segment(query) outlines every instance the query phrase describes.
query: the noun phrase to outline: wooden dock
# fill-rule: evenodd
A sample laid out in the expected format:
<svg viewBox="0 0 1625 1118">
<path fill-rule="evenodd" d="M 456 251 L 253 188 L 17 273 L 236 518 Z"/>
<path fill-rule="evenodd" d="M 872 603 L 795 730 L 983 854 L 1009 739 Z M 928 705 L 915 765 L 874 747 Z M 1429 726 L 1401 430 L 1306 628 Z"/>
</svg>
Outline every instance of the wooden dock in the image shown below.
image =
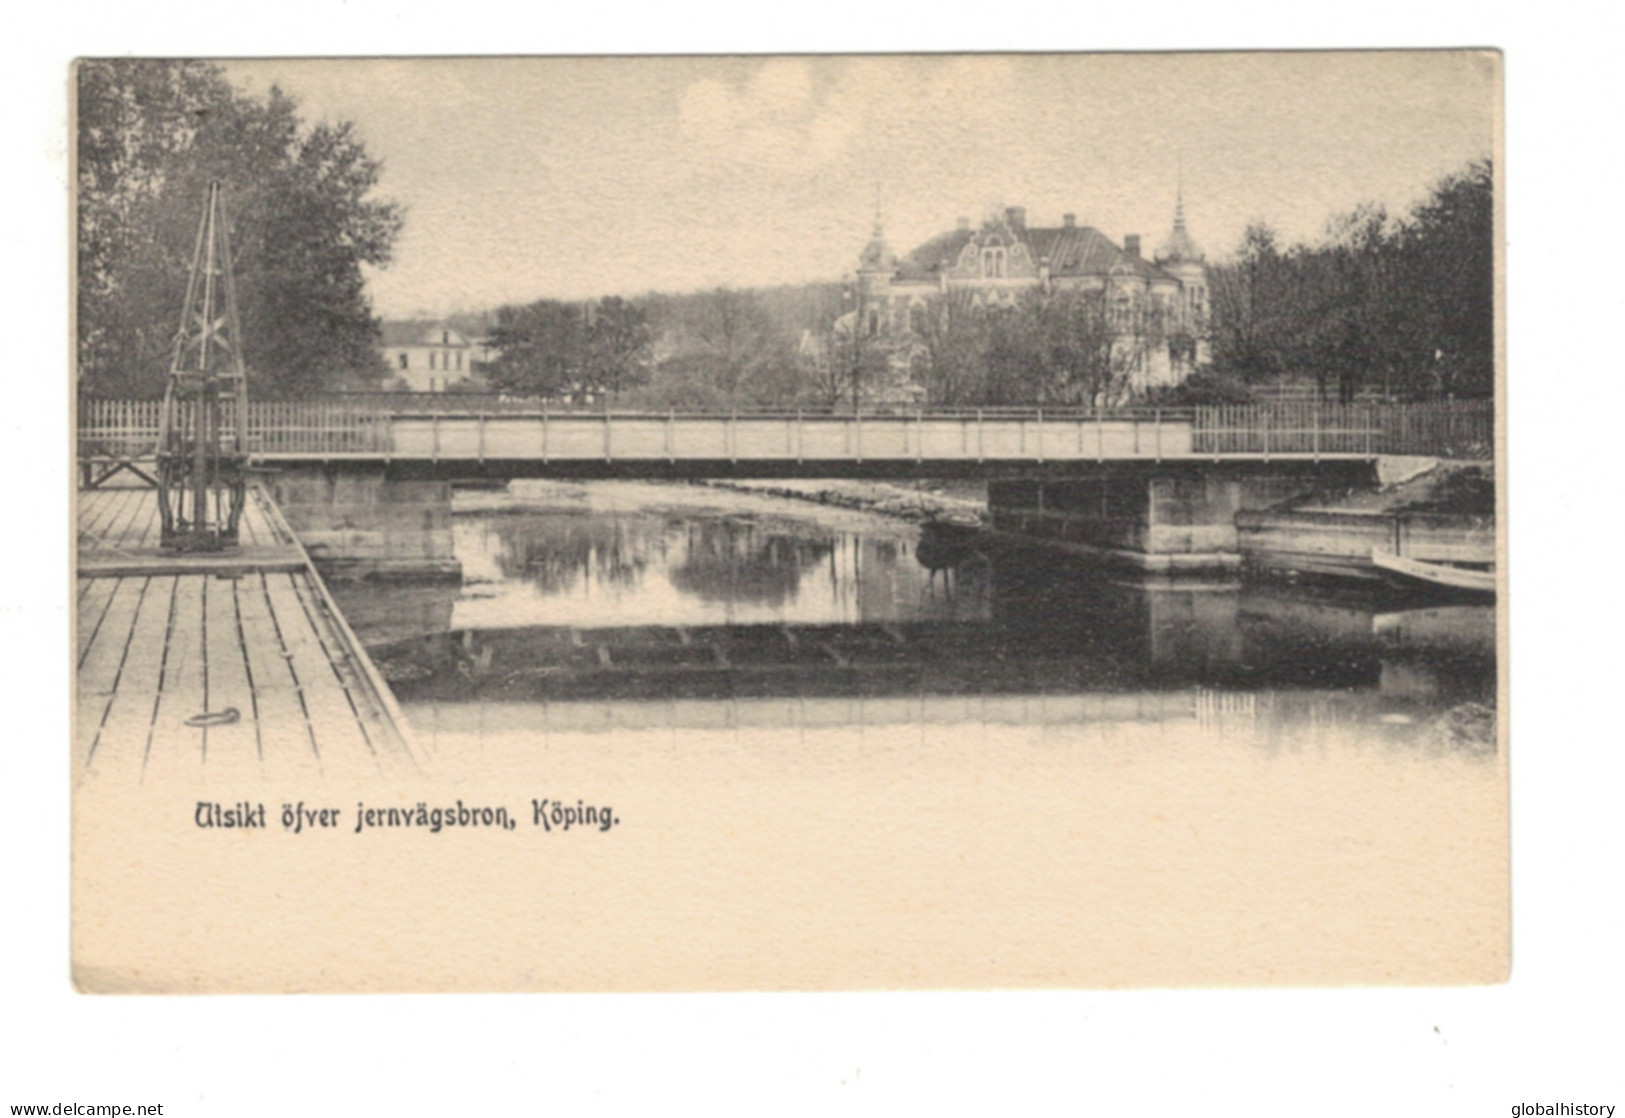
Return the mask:
<svg viewBox="0 0 1625 1118">
<path fill-rule="evenodd" d="M 266 780 L 374 775 L 414 767 L 410 732 L 391 693 L 331 600 L 304 551 L 265 492 L 253 488 L 243 516 L 240 547 L 222 555 L 179 555 L 160 551 L 156 490 L 132 487 L 81 491 L 78 498 L 77 691 L 73 762 L 76 782 L 156 783 L 178 780 L 228 788 Z"/>
</svg>

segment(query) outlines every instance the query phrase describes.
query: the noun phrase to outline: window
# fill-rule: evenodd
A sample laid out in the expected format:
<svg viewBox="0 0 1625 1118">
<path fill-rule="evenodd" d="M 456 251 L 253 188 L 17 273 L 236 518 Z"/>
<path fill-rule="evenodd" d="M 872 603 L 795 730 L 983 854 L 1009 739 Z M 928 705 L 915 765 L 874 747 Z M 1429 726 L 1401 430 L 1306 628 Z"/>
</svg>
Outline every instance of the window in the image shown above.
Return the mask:
<svg viewBox="0 0 1625 1118">
<path fill-rule="evenodd" d="M 463 353 L 459 350 L 456 354 L 456 367 L 457 371 L 463 371 Z"/>
<path fill-rule="evenodd" d="M 398 354 L 399 369 L 403 370 L 407 370 L 409 366 L 409 358 L 407 352 L 403 351 Z"/>
<path fill-rule="evenodd" d="M 1005 274 L 1005 250 L 1001 248 L 989 248 L 984 250 L 982 256 L 983 274 L 984 278 L 1002 278 Z"/>
</svg>

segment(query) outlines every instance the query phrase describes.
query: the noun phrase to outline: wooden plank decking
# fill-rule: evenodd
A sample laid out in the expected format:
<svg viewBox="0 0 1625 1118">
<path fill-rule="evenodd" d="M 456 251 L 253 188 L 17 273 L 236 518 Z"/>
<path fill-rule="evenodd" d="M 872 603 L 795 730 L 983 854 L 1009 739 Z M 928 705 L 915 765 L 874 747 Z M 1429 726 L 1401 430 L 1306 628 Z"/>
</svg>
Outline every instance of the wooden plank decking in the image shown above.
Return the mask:
<svg viewBox="0 0 1625 1118">
<path fill-rule="evenodd" d="M 252 491 L 242 522 L 242 547 L 221 556 L 167 554 L 159 550 L 156 491 L 131 487 L 80 492 L 78 509 L 77 686 L 74 756 L 76 781 L 133 783 L 189 781 L 229 787 L 263 779 L 306 776 L 360 776 L 410 768 L 413 762 L 409 733 L 392 697 L 330 600 L 299 544 L 264 493 Z"/>
</svg>

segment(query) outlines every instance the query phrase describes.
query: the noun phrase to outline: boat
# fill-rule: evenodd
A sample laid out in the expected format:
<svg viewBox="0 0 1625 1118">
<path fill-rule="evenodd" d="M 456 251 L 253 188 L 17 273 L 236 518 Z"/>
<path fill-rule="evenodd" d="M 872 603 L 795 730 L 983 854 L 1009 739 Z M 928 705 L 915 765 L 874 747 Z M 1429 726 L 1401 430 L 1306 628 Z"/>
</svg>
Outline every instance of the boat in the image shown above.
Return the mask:
<svg viewBox="0 0 1625 1118">
<path fill-rule="evenodd" d="M 1374 549 L 1371 558 L 1374 565 L 1380 570 L 1410 585 L 1422 584 L 1472 593 L 1493 595 L 1496 591 L 1496 575 L 1493 569 L 1485 570 L 1417 560 Z"/>
</svg>

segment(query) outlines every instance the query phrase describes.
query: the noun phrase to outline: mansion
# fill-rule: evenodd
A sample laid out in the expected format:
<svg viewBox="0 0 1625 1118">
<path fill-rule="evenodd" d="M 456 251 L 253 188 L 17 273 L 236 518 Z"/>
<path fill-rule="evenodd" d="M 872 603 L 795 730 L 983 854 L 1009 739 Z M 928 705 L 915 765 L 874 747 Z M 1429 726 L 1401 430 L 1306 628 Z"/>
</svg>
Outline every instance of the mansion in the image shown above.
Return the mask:
<svg viewBox="0 0 1625 1118">
<path fill-rule="evenodd" d="M 1007 207 L 974 229 L 968 219 L 900 258 L 885 243 L 879 220 L 861 255 L 855 277 L 856 307 L 837 328 L 877 338 L 891 350 L 895 367 L 906 384 L 913 338 L 934 301 L 954 291 L 968 291 L 975 306 L 1012 306 L 1030 290 L 1099 292 L 1114 355 L 1122 357 L 1126 396 L 1179 383 L 1209 361 L 1207 270 L 1202 252 L 1185 227 L 1182 197 L 1176 204 L 1172 229 L 1151 260 L 1142 255 L 1139 235 L 1127 235 L 1120 247 L 1094 228 L 1077 224 L 1074 214 L 1064 214 L 1060 226 L 1029 227 L 1024 207 Z"/>
</svg>

